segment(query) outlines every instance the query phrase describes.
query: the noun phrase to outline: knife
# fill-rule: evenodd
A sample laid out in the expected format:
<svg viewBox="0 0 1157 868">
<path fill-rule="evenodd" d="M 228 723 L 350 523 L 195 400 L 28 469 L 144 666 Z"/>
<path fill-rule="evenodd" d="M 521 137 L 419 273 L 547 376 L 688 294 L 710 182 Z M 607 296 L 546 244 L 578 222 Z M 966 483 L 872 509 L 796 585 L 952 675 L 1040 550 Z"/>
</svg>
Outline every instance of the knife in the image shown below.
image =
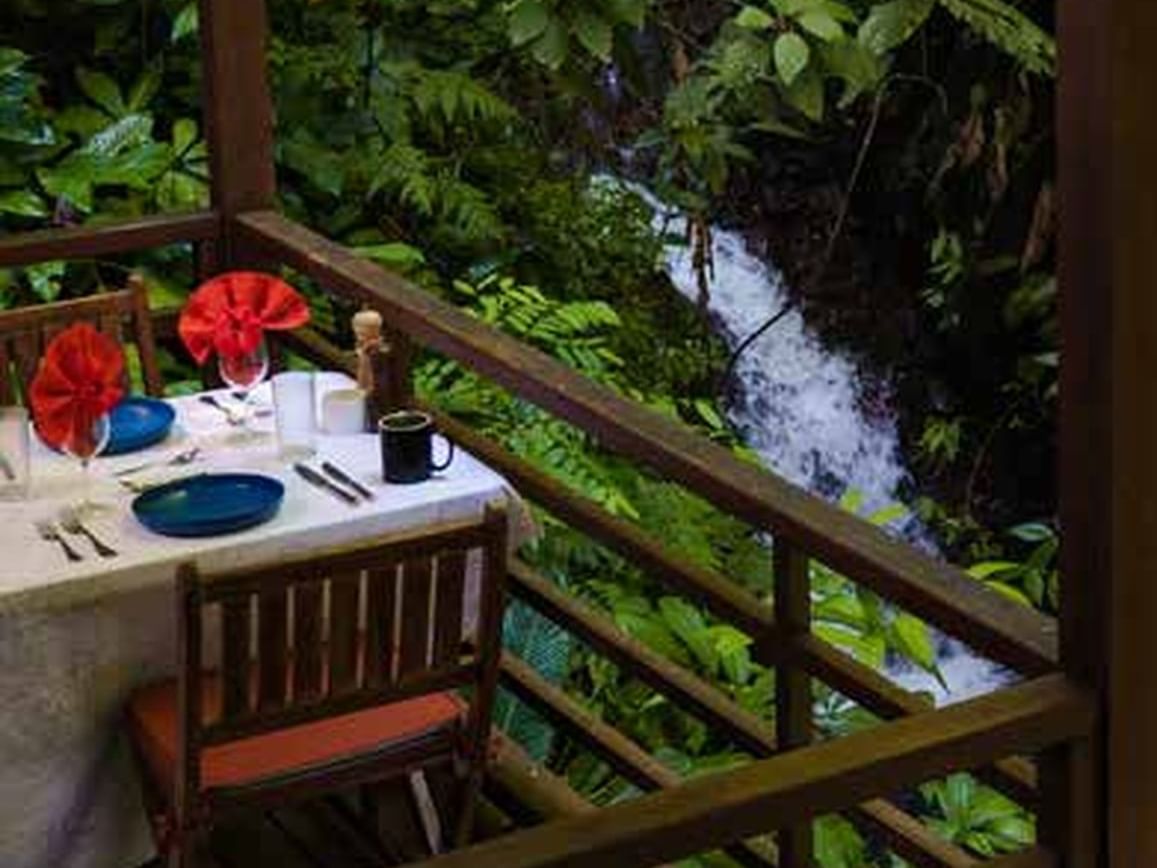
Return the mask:
<svg viewBox="0 0 1157 868">
<path fill-rule="evenodd" d="M 327 473 L 339 482 L 342 483 L 360 494 L 368 500 L 375 500 L 374 493 L 335 465 L 327 461 L 323 461 L 321 464 L 321 469 Z"/>
<path fill-rule="evenodd" d="M 333 483 L 325 477 L 304 464 L 296 463 L 292 467 L 301 477 L 311 484 L 335 495 L 348 504 L 356 506 L 359 502 L 358 498 Z"/>
</svg>

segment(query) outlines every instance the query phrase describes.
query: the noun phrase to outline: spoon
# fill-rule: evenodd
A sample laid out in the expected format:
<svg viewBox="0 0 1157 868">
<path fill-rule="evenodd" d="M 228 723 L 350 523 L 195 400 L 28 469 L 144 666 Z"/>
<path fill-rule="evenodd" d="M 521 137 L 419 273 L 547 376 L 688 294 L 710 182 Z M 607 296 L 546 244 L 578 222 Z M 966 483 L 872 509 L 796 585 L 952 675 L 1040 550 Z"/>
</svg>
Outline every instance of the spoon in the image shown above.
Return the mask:
<svg viewBox="0 0 1157 868">
<path fill-rule="evenodd" d="M 161 466 L 182 466 L 193 462 L 199 457 L 201 450 L 200 446 L 193 446 L 174 455 L 166 460 L 158 460 L 136 465 L 113 472 L 114 477 L 123 477 L 135 474 L 143 470 Z"/>
</svg>

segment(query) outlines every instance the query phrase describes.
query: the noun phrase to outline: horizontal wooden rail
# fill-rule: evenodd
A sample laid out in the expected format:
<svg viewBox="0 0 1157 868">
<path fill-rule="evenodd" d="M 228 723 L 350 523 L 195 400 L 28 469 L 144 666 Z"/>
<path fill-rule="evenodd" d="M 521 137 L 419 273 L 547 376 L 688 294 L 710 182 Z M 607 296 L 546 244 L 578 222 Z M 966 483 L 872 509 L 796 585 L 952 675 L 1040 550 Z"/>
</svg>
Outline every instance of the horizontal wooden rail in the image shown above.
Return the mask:
<svg viewBox="0 0 1157 868">
<path fill-rule="evenodd" d="M 510 567 L 510 592 L 582 640 L 627 672 L 669 698 L 687 712 L 713 727 L 743 750 L 761 758 L 772 756 L 777 752 L 775 733 L 766 722 L 738 705 L 720 691 L 623 633 L 607 619 L 544 579 L 520 561 L 512 560 Z M 859 827 L 878 835 L 896 852 L 917 866 L 964 868 L 975 863 L 975 859 L 959 848 L 943 840 L 918 820 L 882 799 L 873 799 L 847 812 Z"/>
<path fill-rule="evenodd" d="M 811 635 L 799 639 L 792 646 L 791 664 L 800 666 L 839 692 L 878 716 L 889 719 L 925 712 L 933 708 L 933 703 L 925 697 L 899 687 L 876 671 L 815 636 Z M 1022 758 L 1011 757 L 998 760 L 992 766 L 977 769 L 976 774 L 988 784 L 1031 810 L 1040 804 L 1036 770 L 1032 763 Z"/>
<path fill-rule="evenodd" d="M 867 798 L 901 789 L 1012 753 L 1032 752 L 1089 733 L 1095 717 L 1096 698 L 1056 674 L 958 705 L 932 711 L 714 775 L 693 779 L 673 788 L 589 815 L 563 820 L 428 861 L 425 868 L 637 868 L 713 849 L 757 833 L 769 824 L 786 825 L 842 809 Z"/>
<path fill-rule="evenodd" d="M 497 443 L 447 415 L 437 413 L 440 429 L 477 457 L 504 475 L 521 495 L 539 504 L 556 517 L 611 549 L 650 577 L 661 582 L 674 591 L 700 603 L 715 616 L 753 637 L 757 645 L 772 652 L 763 655 L 765 664 L 774 662 L 775 624 L 772 609 L 733 581 L 715 571 L 699 566 L 676 553 L 638 527 L 609 513 L 595 501 L 580 494 L 548 474 L 514 455 Z"/>
<path fill-rule="evenodd" d="M 789 540 L 792 545 L 956 636 L 961 636 L 980 652 L 1011 667 L 1033 675 L 1056 668 L 1056 622 L 989 590 L 961 571 L 938 562 L 858 518 L 736 457 L 689 429 L 582 376 L 555 359 L 483 323 L 363 258 L 274 212 L 253 212 L 237 217 L 236 238 L 252 254 L 276 258 L 327 288 L 382 308 L 392 326 L 425 345 L 464 364 L 595 436 L 605 445 L 650 466 L 732 514 Z"/>
<path fill-rule="evenodd" d="M 0 237 L 0 267 L 18 267 L 49 261 L 82 259 L 165 246 L 176 243 L 215 240 L 220 236 L 221 221 L 215 211 L 201 211 L 181 214 L 168 214 L 100 224 L 34 231 Z"/>
<path fill-rule="evenodd" d="M 1054 854 L 1044 848 L 1036 847 L 1019 853 L 996 858 L 985 863 L 986 868 L 1061 868 L 1061 863 Z"/>
<path fill-rule="evenodd" d="M 487 781 L 486 790 L 496 796 L 495 800 L 501 808 L 520 821 L 537 822 L 594 812 L 596 807 L 572 789 L 565 781 L 540 764 L 533 761 L 517 743 L 502 732 L 495 732 L 491 738 L 490 753 L 486 768 Z"/>
<path fill-rule="evenodd" d="M 719 690 L 621 631 L 611 622 L 537 574 L 521 561 L 515 559 L 510 562 L 510 592 L 629 673 L 671 699 L 683 709 L 721 732 L 741 749 L 757 756 L 775 752 L 775 735 L 768 724 L 756 715 L 738 706 Z"/>
</svg>

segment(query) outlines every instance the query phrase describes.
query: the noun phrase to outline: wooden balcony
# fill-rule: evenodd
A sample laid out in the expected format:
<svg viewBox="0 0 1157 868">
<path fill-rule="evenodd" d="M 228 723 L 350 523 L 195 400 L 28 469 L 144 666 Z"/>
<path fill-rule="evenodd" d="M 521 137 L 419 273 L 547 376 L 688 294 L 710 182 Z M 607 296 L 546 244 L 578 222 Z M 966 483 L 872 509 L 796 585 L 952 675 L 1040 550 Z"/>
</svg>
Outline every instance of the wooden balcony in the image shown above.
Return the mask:
<svg viewBox="0 0 1157 868">
<path fill-rule="evenodd" d="M 667 546 L 452 418 L 441 418 L 452 437 L 506 475 L 522 493 L 560 521 L 607 547 L 668 588 L 751 637 L 757 661 L 777 669 L 774 725 L 744 710 L 717 689 L 621 632 L 605 615 L 575 599 L 516 559 L 510 571 L 508 592 L 735 744 L 751 761 L 737 769 L 686 781 L 512 655 L 503 662 L 505 687 L 647 794 L 609 809 L 595 809 L 507 742 L 500 743 L 487 787 L 487 829 L 499 836 L 429 863 L 444 868 L 649 865 L 720 849 L 744 865 L 807 866 L 812 818 L 839 811 L 915 866 L 967 866 L 981 860 L 940 838 L 905 811 L 895 796 L 929 779 L 967 769 L 1039 815 L 1040 847 L 993 862 L 1002 866 L 1143 866 L 1136 834 L 1116 833 L 1105 807 L 1108 790 L 1141 792 L 1125 768 L 1106 763 L 1105 707 L 1128 713 L 1109 689 L 1111 662 L 1099 659 L 1115 626 L 1137 639 L 1137 626 L 1097 594 L 1094 575 L 1152 614 L 1155 594 L 1122 576 L 1142 569 L 1144 524 L 1116 525 L 1102 515 L 1117 495 L 1104 482 L 1146 468 L 1143 440 L 1120 441 L 1111 469 L 1100 472 L 1090 454 L 1105 455 L 1113 421 L 1153 432 L 1153 412 L 1126 417 L 1125 400 L 1144 396 L 1143 375 L 1129 376 L 1110 402 L 1110 373 L 1097 354 L 1107 352 L 1111 310 L 1096 289 L 1132 298 L 1139 279 L 1106 288 L 1095 267 L 1105 250 L 1142 263 L 1144 245 L 1124 251 L 1106 236 L 1130 216 L 1086 163 L 1108 134 L 1113 110 L 1142 112 L 1140 96 L 1067 102 L 1062 114 L 1066 203 L 1095 228 L 1085 233 L 1068 221 L 1062 277 L 1066 285 L 1065 596 L 1060 623 L 994 594 L 970 577 L 762 471 L 684 428 L 612 392 L 273 211 L 270 114 L 264 86 L 262 5 L 202 0 L 215 211 L 0 239 L 0 267 L 179 243 L 193 244 L 202 274 L 230 267 L 289 268 L 339 297 L 369 304 L 382 311 L 398 349 L 398 394 L 405 395 L 408 349 L 421 347 L 458 362 L 586 432 L 604 446 L 687 488 L 774 540 L 774 605 L 758 600 L 729 577 L 690 564 Z M 817 637 L 810 628 L 809 563 L 826 565 L 1019 674 L 1016 685 L 976 700 L 937 710 Z M 1092 95 L 1109 67 L 1101 43 L 1084 44 L 1107 31 L 1110 5 L 1153 23 L 1152 11 L 1130 2 L 1095 4 L 1067 0 L 1065 97 Z M 823 682 L 884 720 L 878 727 L 830 741 L 812 719 L 812 682 Z M 288 337 L 291 350 L 326 367 L 348 366 L 349 359 L 317 332 L 301 331 Z M 244 99 L 214 99 L 216 82 L 240 82 Z M 1141 167 L 1141 146 L 1115 143 L 1115 153 Z M 1152 311 L 1137 307 L 1136 332 L 1117 332 L 1141 341 Z M 1157 209 L 1135 205 L 1140 226 L 1154 226 Z M 161 312 L 157 330 L 172 330 L 172 315 Z M 1107 554 L 1110 539 L 1120 546 L 1117 560 Z"/>
<path fill-rule="evenodd" d="M 838 810 L 914 864 L 928 866 L 975 865 L 976 857 L 939 838 L 887 797 L 935 777 L 967 768 L 1031 809 L 1042 809 L 1037 766 L 1022 756 L 1088 737 L 1095 721 L 1096 697 L 1057 673 L 1057 623 L 991 592 L 975 580 L 890 538 L 876 528 L 759 470 L 675 423 L 636 405 L 275 213 L 258 210 L 225 222 L 212 213 L 167 217 L 86 231 L 68 230 L 0 242 L 0 266 L 58 257 L 111 254 L 184 240 L 214 253 L 226 238 L 242 260 L 286 266 L 340 296 L 369 303 L 381 310 L 398 346 L 413 342 L 460 362 L 588 432 L 604 445 L 656 470 L 774 538 L 775 606 L 761 602 L 728 577 L 690 564 L 655 539 L 455 420 L 442 415 L 439 423 L 453 438 L 500 471 L 527 497 L 557 518 L 612 550 L 664 585 L 752 637 L 757 661 L 778 670 L 775 726 L 752 715 L 711 685 L 621 632 L 609 619 L 515 560 L 508 579 L 510 593 L 734 743 L 753 760 L 740 770 L 687 782 L 514 656 L 506 657 L 502 673 L 504 686 L 650 796 L 611 810 L 595 811 L 549 772 L 535 767 L 512 745 L 504 742 L 490 780 L 496 801 L 521 822 L 566 819 L 442 860 L 448 865 L 651 864 L 721 847 L 744 865 L 803 865 L 811 817 Z M 995 695 L 939 711 L 811 633 L 809 562 L 813 559 L 839 571 L 1028 679 Z M 890 723 L 852 737 L 825 742 L 811 720 L 812 679 L 820 680 Z M 287 337 L 289 349 L 326 368 L 348 368 L 352 359 L 316 332 L 300 331 Z M 174 313 L 158 312 L 157 333 L 172 336 Z"/>
</svg>

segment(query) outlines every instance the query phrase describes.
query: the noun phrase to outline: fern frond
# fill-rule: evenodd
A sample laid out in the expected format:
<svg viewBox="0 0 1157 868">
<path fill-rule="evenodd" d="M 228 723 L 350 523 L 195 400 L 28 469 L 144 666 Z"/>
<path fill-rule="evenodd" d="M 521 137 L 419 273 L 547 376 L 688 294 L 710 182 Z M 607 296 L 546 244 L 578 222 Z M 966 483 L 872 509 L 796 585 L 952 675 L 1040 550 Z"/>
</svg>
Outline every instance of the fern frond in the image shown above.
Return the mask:
<svg viewBox="0 0 1157 868">
<path fill-rule="evenodd" d="M 508 120 L 516 115 L 516 109 L 484 85 L 467 74 L 447 70 L 413 69 L 410 77 L 412 88 L 410 96 L 420 117 L 427 121 L 435 119 L 451 124 L 486 123 Z"/>
<path fill-rule="evenodd" d="M 1029 70 L 1045 76 L 1055 76 L 1056 64 L 1056 46 L 1055 39 L 1038 26 L 1023 13 L 1005 0 L 939 0 L 941 7 L 1021 63 Z"/>
</svg>

